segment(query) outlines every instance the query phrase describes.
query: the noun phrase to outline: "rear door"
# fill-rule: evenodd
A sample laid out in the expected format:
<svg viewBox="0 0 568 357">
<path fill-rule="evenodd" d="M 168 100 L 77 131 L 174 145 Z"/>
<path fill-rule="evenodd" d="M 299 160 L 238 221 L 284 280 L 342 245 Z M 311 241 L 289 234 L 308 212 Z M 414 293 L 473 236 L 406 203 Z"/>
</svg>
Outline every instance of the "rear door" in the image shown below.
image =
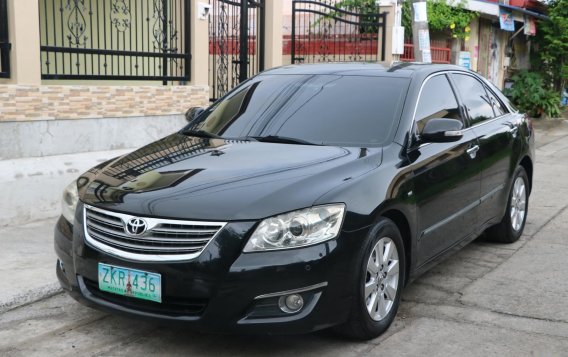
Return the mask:
<svg viewBox="0 0 568 357">
<path fill-rule="evenodd" d="M 418 267 L 472 234 L 477 224 L 477 211 L 480 194 L 480 175 L 481 171 L 477 154 L 478 144 L 476 135 L 470 130 L 463 130 L 464 136 L 460 141 L 448 143 L 427 143 L 414 147 L 409 151 L 414 177 L 414 195 L 418 211 L 418 226 L 420 234 L 418 244 Z M 450 118 L 462 121 L 465 128 L 466 122 L 453 90 L 445 74 L 440 74 L 429 78 L 424 82 L 417 105 L 414 120 L 415 133 L 419 134 L 428 120 L 435 118 Z"/>
<path fill-rule="evenodd" d="M 502 218 L 508 197 L 508 184 L 516 163 L 512 162 L 515 143 L 518 134 L 518 124 L 515 120 L 515 116 L 508 112 L 505 105 L 499 101 L 497 96 L 481 81 L 473 75 L 465 73 L 456 73 L 451 75 L 467 112 L 471 125 L 471 129 L 475 134 L 478 140 L 480 149 L 478 155 L 483 167 L 481 182 L 480 210 L 479 222 L 481 228 L 490 222 Z"/>
</svg>

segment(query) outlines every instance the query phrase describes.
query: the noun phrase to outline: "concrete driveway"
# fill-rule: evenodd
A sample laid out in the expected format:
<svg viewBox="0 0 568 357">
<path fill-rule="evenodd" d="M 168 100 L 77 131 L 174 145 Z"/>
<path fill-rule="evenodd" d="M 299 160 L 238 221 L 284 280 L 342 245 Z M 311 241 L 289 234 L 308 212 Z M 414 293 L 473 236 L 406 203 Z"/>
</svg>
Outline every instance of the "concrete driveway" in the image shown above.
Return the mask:
<svg viewBox="0 0 568 357">
<path fill-rule="evenodd" d="M 327 331 L 299 336 L 229 336 L 202 334 L 109 315 L 83 307 L 65 295 L 50 289 L 27 304 L 0 310 L 0 356 L 65 355 L 96 355 L 106 356 L 136 355 L 286 356 L 309 355 L 352 356 L 413 356 L 420 355 L 451 356 L 530 356 L 535 355 L 568 356 L 568 159 L 568 121 L 538 124 L 537 139 L 537 161 L 527 223 L 523 237 L 511 246 L 475 241 L 448 260 L 431 270 L 406 288 L 397 318 L 388 332 L 375 340 L 364 342 L 343 341 Z M 49 251 L 45 263 L 41 259 L 27 264 L 40 266 L 44 274 L 52 274 L 55 263 Z M 47 220 L 46 226 L 54 224 Z"/>
</svg>

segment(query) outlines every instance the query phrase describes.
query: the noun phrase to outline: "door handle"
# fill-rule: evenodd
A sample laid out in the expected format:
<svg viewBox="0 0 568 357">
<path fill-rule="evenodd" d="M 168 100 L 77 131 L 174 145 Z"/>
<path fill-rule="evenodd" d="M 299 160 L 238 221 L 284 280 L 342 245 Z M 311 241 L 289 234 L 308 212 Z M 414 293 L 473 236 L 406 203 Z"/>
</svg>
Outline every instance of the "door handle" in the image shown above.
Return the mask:
<svg viewBox="0 0 568 357">
<path fill-rule="evenodd" d="M 509 127 L 509 131 L 513 137 L 517 137 L 516 136 L 518 132 L 518 124 L 516 124 L 511 122 L 507 122 L 503 124 Z"/>
<path fill-rule="evenodd" d="M 478 150 L 479 152 L 480 147 L 477 145 L 474 146 L 466 150 L 467 154 L 473 159 L 476 157 Z"/>
</svg>

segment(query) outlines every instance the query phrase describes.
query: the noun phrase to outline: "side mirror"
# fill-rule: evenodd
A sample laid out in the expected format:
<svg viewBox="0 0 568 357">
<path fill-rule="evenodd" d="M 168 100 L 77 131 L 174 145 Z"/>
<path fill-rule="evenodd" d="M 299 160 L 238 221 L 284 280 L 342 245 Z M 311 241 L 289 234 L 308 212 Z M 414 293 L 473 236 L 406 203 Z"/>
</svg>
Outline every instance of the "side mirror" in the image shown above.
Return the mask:
<svg viewBox="0 0 568 357">
<path fill-rule="evenodd" d="M 426 143 L 429 142 L 437 143 L 446 142 L 452 142 L 460 140 L 463 136 L 463 124 L 461 121 L 453 119 L 433 118 L 427 122 L 420 136 L 420 142 Z"/>
<path fill-rule="evenodd" d="M 202 113 L 205 109 L 201 107 L 192 107 L 187 110 L 185 114 L 185 118 L 187 122 L 190 122 Z"/>
</svg>

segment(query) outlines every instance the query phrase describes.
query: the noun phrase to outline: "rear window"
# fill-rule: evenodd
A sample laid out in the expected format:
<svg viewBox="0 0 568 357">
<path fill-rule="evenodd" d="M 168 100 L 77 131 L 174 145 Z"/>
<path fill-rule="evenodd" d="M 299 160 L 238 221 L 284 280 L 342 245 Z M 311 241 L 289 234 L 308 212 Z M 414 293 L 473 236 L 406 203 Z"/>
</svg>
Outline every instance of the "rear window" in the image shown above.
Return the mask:
<svg viewBox="0 0 568 357">
<path fill-rule="evenodd" d="M 390 139 L 398 123 L 404 99 L 408 86 L 408 80 L 404 78 L 333 75 L 273 75 L 267 74 L 258 76 L 240 86 L 216 103 L 189 125 L 188 129 L 206 131 L 229 138 L 252 136 L 264 136 L 275 135 L 299 139 L 318 144 L 340 146 L 372 146 L 382 144 Z"/>
</svg>

